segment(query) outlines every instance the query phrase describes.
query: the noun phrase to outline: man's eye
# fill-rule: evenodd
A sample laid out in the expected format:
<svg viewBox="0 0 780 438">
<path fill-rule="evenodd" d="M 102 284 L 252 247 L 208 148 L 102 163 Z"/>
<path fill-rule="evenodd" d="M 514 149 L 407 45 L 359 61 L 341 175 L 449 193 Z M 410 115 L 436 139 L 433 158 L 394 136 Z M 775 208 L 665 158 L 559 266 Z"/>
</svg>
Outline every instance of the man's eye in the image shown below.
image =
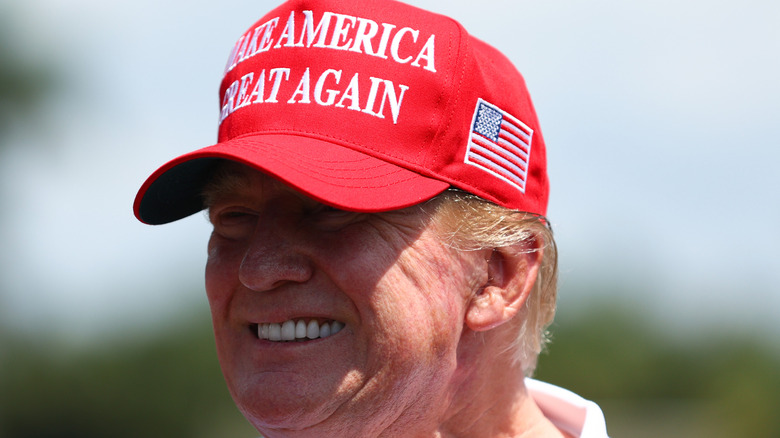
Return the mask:
<svg viewBox="0 0 780 438">
<path fill-rule="evenodd" d="M 361 215 L 360 213 L 353 212 L 339 209 L 331 206 L 321 205 L 313 211 L 310 217 L 318 225 L 330 229 L 336 229 L 350 224 L 358 220 Z"/>
<path fill-rule="evenodd" d="M 235 239 L 244 238 L 250 236 L 254 229 L 258 217 L 255 213 L 241 209 L 226 209 L 214 213 L 210 215 L 212 223 L 216 232 L 221 235 L 228 238 Z"/>
<path fill-rule="evenodd" d="M 220 219 L 223 221 L 238 221 L 246 219 L 251 218 L 252 215 L 246 212 L 240 211 L 229 211 L 220 214 Z"/>
<path fill-rule="evenodd" d="M 224 210 L 212 213 L 210 216 L 211 221 L 216 225 L 221 225 L 230 224 L 243 221 L 249 219 L 252 215 L 246 211 L 240 210 Z"/>
</svg>

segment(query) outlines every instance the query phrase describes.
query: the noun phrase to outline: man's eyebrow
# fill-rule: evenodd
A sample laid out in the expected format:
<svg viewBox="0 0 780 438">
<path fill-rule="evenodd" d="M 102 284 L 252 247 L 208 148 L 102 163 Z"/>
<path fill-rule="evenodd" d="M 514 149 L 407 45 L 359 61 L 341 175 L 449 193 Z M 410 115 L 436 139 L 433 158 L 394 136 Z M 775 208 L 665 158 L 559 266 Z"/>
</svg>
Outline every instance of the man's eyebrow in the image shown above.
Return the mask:
<svg viewBox="0 0 780 438">
<path fill-rule="evenodd" d="M 244 190 L 250 185 L 248 175 L 240 170 L 237 166 L 226 163 L 218 166 L 213 172 L 203 187 L 201 194 L 204 208 L 210 208 L 221 198 L 223 198 L 229 194 L 238 192 Z"/>
</svg>

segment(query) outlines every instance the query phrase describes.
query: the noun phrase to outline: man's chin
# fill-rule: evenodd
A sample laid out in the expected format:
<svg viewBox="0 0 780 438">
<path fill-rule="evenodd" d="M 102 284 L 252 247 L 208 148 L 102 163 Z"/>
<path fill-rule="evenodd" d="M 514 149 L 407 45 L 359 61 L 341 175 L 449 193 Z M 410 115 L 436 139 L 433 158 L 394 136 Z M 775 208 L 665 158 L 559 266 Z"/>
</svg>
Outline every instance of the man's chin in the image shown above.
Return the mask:
<svg viewBox="0 0 780 438">
<path fill-rule="evenodd" d="M 244 416 L 258 429 L 291 430 L 301 430 L 313 427 L 324 422 L 333 415 L 341 404 L 349 398 L 342 383 L 330 385 L 324 385 L 322 380 L 317 381 L 315 386 L 312 378 L 304 381 L 293 376 L 267 375 L 253 380 L 252 384 L 243 384 L 231 391 L 234 401 Z"/>
<path fill-rule="evenodd" d="M 268 431 L 272 430 L 283 431 L 295 430 L 300 431 L 312 428 L 326 420 L 328 415 L 322 412 L 309 410 L 300 404 L 296 406 L 289 405 L 258 405 L 257 403 L 245 404 L 237 402 L 239 409 L 246 419 L 257 429 L 261 431 Z"/>
</svg>

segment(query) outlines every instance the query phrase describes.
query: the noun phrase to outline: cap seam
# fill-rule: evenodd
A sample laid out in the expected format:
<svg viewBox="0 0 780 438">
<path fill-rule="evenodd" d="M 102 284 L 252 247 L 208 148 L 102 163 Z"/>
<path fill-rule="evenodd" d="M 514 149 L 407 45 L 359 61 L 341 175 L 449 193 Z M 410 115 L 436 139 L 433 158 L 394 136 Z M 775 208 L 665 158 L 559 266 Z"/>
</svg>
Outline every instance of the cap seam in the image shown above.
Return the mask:
<svg viewBox="0 0 780 438">
<path fill-rule="evenodd" d="M 359 152 L 364 153 L 365 150 L 374 152 L 380 154 L 384 157 L 393 158 L 398 162 L 410 167 L 410 171 L 426 176 L 432 175 L 429 169 L 420 166 L 419 161 L 409 160 L 404 157 L 386 153 L 363 145 L 338 136 L 328 135 L 312 131 L 286 129 L 288 130 L 273 130 L 255 131 L 242 134 L 225 141 L 233 141 L 239 139 L 261 135 L 295 135 L 315 139 L 323 139 L 334 140 L 348 146 L 352 146 L 360 148 Z M 377 157 L 372 155 L 373 158 L 383 159 Z M 225 143 L 220 141 L 218 144 Z M 436 179 L 439 179 L 437 173 Z"/>
<path fill-rule="evenodd" d="M 452 120 L 452 116 L 455 110 L 454 105 L 450 104 L 453 100 L 457 103 L 461 89 L 460 85 L 462 84 L 465 70 L 465 65 L 461 71 L 460 79 L 454 84 L 456 74 L 446 76 L 443 90 L 450 90 L 452 86 L 457 91 L 449 97 L 443 97 L 449 94 L 444 91 L 439 94 L 439 102 L 446 98 L 445 107 L 449 107 L 449 112 L 447 116 L 439 118 L 439 123 L 435 123 L 436 119 L 436 112 L 432 112 L 431 117 L 431 125 L 438 127 L 436 132 L 430 140 L 430 145 L 436 148 L 434 154 L 429 153 L 425 155 L 425 168 L 430 169 L 431 157 L 438 156 L 442 146 L 441 142 L 436 141 L 446 130 L 444 126 L 450 127 Z M 458 49 L 464 42 L 463 34 L 464 29 L 457 21 L 449 17 L 445 17 L 454 25 L 457 31 Z M 450 39 L 447 50 L 447 60 L 452 59 L 453 47 L 452 41 Z M 458 66 L 461 58 L 461 49 L 454 57 L 453 65 Z M 418 158 L 427 149 L 422 147 L 418 153 Z"/>
<path fill-rule="evenodd" d="M 296 159 L 296 164 L 300 167 L 305 169 L 313 174 L 322 175 L 326 175 L 316 167 L 301 165 L 306 163 L 304 160 Z M 270 151 L 266 150 L 265 153 L 268 158 L 273 159 L 282 164 L 285 161 L 278 159 L 283 155 L 278 151 Z M 331 176 L 332 178 L 337 179 L 353 181 L 368 180 L 375 178 L 377 175 L 370 177 L 359 178 L 349 177 Z M 383 173 L 385 176 L 395 174 L 401 172 L 401 168 L 397 168 L 392 171 Z M 381 165 L 377 165 L 370 167 L 364 167 L 358 170 L 363 171 L 373 169 L 378 169 L 382 167 Z M 241 149 L 248 150 L 251 149 L 243 145 L 235 145 L 234 147 Z M 291 155 L 288 150 L 285 158 Z M 296 158 L 301 158 L 301 155 L 296 154 Z M 293 169 L 298 170 L 293 166 L 289 166 Z M 349 161 L 340 161 L 345 163 Z"/>
<path fill-rule="evenodd" d="M 444 122 L 440 126 L 439 130 L 434 138 L 438 138 L 442 132 L 449 132 L 451 126 L 453 121 L 453 115 L 461 96 L 462 89 L 461 85 L 463 82 L 466 72 L 466 62 L 457 63 L 465 57 L 466 50 L 464 46 L 468 43 L 468 39 L 463 37 L 465 30 L 456 20 L 448 17 L 456 26 L 459 38 L 458 51 L 455 65 L 463 64 L 460 67 L 460 74 L 455 91 L 448 101 L 449 113 Z M 436 148 L 434 156 L 439 156 L 444 143 L 440 141 L 435 144 Z M 451 76 L 454 80 L 455 75 Z"/>
</svg>

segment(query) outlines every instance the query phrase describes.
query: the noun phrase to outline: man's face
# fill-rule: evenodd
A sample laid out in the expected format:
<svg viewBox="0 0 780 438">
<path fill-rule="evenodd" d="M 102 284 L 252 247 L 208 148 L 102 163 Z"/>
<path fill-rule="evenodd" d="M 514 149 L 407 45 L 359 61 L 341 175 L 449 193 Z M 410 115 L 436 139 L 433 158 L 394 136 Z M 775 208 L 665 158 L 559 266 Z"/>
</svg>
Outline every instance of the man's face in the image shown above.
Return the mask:
<svg viewBox="0 0 780 438">
<path fill-rule="evenodd" d="M 334 433 L 360 427 L 378 432 L 395 420 L 434 414 L 445 408 L 456 380 L 456 351 L 464 329 L 463 320 L 467 302 L 488 279 L 483 254 L 456 251 L 448 247 L 434 224 L 419 207 L 379 214 L 360 214 L 335 210 L 291 190 L 259 172 L 240 165 L 231 165 L 230 170 L 241 177 L 238 184 L 226 184 L 216 192 L 208 214 L 215 227 L 209 243 L 206 286 L 211 308 L 219 358 L 229 389 L 240 409 L 266 436 L 273 436 L 273 430 L 317 428 Z M 307 329 L 305 337 L 290 341 L 278 341 L 298 325 Z M 314 328 L 327 324 L 335 333 L 321 338 Z"/>
</svg>

